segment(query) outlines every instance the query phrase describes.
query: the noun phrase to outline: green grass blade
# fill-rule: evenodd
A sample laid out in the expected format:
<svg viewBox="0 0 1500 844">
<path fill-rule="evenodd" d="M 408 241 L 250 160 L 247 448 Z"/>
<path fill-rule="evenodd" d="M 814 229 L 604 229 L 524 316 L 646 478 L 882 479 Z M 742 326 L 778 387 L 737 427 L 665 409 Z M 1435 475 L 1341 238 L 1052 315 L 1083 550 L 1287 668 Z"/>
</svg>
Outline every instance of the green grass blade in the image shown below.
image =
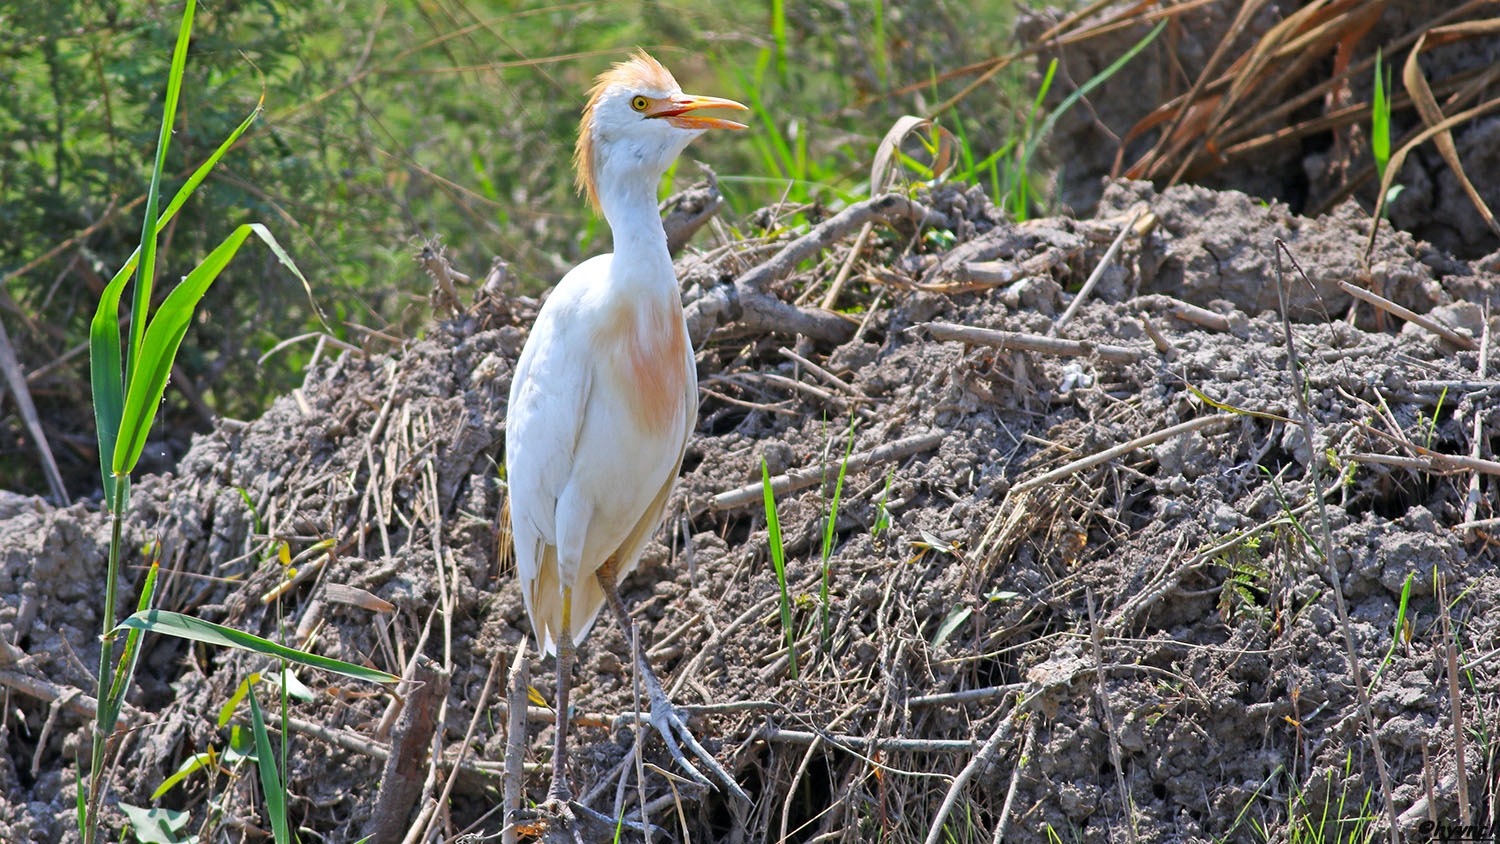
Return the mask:
<svg viewBox="0 0 1500 844">
<path fill-rule="evenodd" d="M 200 300 L 249 235 L 256 234 L 282 263 L 306 283 L 303 275 L 267 228 L 260 224 L 242 224 L 185 277 L 159 307 L 146 331 L 139 356 L 141 361 L 129 381 L 112 464 L 114 475 L 126 475 L 133 469 L 140 456 L 171 371 L 178 350 Z"/>
<path fill-rule="evenodd" d="M 193 773 L 201 769 L 207 769 L 211 771 L 217 763 L 216 755 L 211 747 L 209 750 L 192 755 L 181 764 L 176 771 L 164 780 L 151 795 L 151 800 L 157 800 Z"/>
<path fill-rule="evenodd" d="M 1029 170 L 1030 162 L 1035 151 L 1049 134 L 1059 117 L 1094 89 L 1112 77 L 1159 36 L 1167 24 L 1167 20 L 1163 19 L 1149 33 L 1113 62 L 1066 97 L 1055 110 L 1048 114 L 1034 136 L 1028 136 L 1021 164 L 1021 176 L 1023 183 Z"/>
<path fill-rule="evenodd" d="M 111 465 L 114 475 L 129 475 L 139 458 L 164 391 L 176 354 L 198 302 L 249 234 L 249 225 L 241 225 L 183 279 L 162 304 L 139 341 L 136 354 L 131 363 L 125 402 L 121 417 L 119 434 Z M 132 332 L 146 320 L 133 316 Z M 142 277 L 143 283 L 148 251 L 143 250 Z"/>
<path fill-rule="evenodd" d="M 1405 626 L 1411 589 L 1415 574 L 1409 573 L 1404 583 L 1399 602 L 1397 615 L 1394 622 L 1392 640 L 1386 654 L 1377 668 L 1372 675 L 1367 688 L 1367 693 L 1372 693 L 1379 678 L 1389 663 L 1400 642 Z"/>
<path fill-rule="evenodd" d="M 88 831 L 87 820 L 87 796 L 88 790 L 83 779 L 83 769 L 81 764 L 75 767 L 76 802 L 76 819 L 80 835 L 80 840 L 86 839 Z"/>
<path fill-rule="evenodd" d="M 148 191 L 142 229 L 140 252 L 140 270 L 132 302 L 131 340 L 129 346 L 127 382 L 137 367 L 136 354 L 140 347 L 145 329 L 154 280 L 156 249 L 156 222 L 161 178 L 169 146 L 184 73 L 187 49 L 190 38 L 195 7 L 195 0 L 187 0 L 180 22 L 176 44 L 173 52 L 155 158 Z"/>
<path fill-rule="evenodd" d="M 90 326 L 90 373 L 103 488 L 106 502 L 114 501 L 113 486 L 116 481 L 112 471 L 112 457 L 115 450 L 123 407 L 123 360 L 120 336 L 118 306 L 125 284 L 134 276 L 142 251 L 139 246 L 105 287 Z M 220 160 L 260 114 L 262 108 L 259 104 L 190 176 L 157 219 L 155 231 L 160 233 Z"/>
<path fill-rule="evenodd" d="M 278 844 L 291 844 L 291 838 L 287 823 L 285 796 L 271 747 L 262 712 L 252 687 L 248 695 L 250 703 L 252 723 L 261 788 L 272 827 L 274 839 Z"/>
<path fill-rule="evenodd" d="M 762 460 L 763 496 L 768 526 L 770 550 L 780 590 L 780 610 L 783 629 L 787 643 L 790 669 L 792 678 L 798 679 L 798 664 L 790 608 L 790 600 L 786 581 L 784 552 L 781 531 L 767 465 L 763 456 Z"/>
<path fill-rule="evenodd" d="M 1029 163 L 1026 147 L 1019 149 L 1020 157 L 1015 169 L 1010 175 L 1009 194 L 1009 203 L 1012 216 L 1018 220 L 1025 220 L 1027 212 L 1027 190 L 1029 186 L 1027 172 Z M 1027 116 L 1021 136 L 1029 142 L 1037 115 L 1054 79 L 1058 62 L 1055 57 L 1049 64 Z"/>
<path fill-rule="evenodd" d="M 109 716 L 106 734 L 113 732 L 115 720 L 128 693 L 139 659 L 139 639 L 142 631 L 136 630 L 128 631 L 117 669 L 113 677 L 111 688 L 105 710 Z M 144 612 L 150 609 L 155 594 L 157 577 L 159 573 L 159 561 L 154 561 L 150 567 L 138 601 L 137 612 Z"/>
<path fill-rule="evenodd" d="M 894 467 L 889 472 L 879 504 L 876 511 L 876 520 L 872 530 L 872 537 L 878 537 L 881 532 L 889 528 L 890 524 L 890 516 L 887 505 L 894 475 Z"/>
<path fill-rule="evenodd" d="M 330 671 L 358 679 L 379 683 L 392 683 L 400 679 L 389 673 L 289 648 L 254 635 L 179 613 L 157 609 L 137 613 L 122 621 L 119 627 L 160 633 L 211 644 L 237 648 L 287 660 L 293 663 Z"/>
<path fill-rule="evenodd" d="M 820 621 L 822 645 L 826 655 L 831 646 L 831 635 L 829 601 L 830 560 L 843 485 L 854 438 L 852 419 L 845 454 L 841 462 L 834 493 L 824 531 L 821 557 L 823 568 L 820 595 Z"/>
<path fill-rule="evenodd" d="M 90 376 L 102 481 L 106 501 L 112 505 L 116 498 L 112 464 L 124 405 L 120 329 L 118 319 L 118 307 L 123 288 L 130 277 L 123 268 L 105 288 L 90 327 Z"/>
<path fill-rule="evenodd" d="M 771 0 L 771 25 L 773 40 L 776 46 L 776 58 L 779 75 L 785 78 L 787 71 L 786 64 L 787 46 L 785 0 Z"/>
<path fill-rule="evenodd" d="M 1371 136 L 1372 152 L 1377 174 L 1377 181 L 1383 181 L 1385 170 L 1390 157 L 1390 104 L 1387 97 L 1381 49 L 1377 48 L 1374 67 L 1374 84 L 1372 104 L 1372 132 Z"/>
<path fill-rule="evenodd" d="M 754 138 L 758 147 L 762 137 L 768 139 L 771 146 L 771 155 L 762 154 L 764 159 L 773 167 L 777 175 L 792 179 L 797 178 L 797 168 L 794 154 L 773 114 L 767 107 L 760 94 L 761 86 L 754 85 L 737 66 L 731 64 L 740 85 L 740 89 L 745 92 L 753 115 L 759 119 L 768 131 L 755 133 Z M 763 50 L 762 58 L 766 57 Z"/>
</svg>

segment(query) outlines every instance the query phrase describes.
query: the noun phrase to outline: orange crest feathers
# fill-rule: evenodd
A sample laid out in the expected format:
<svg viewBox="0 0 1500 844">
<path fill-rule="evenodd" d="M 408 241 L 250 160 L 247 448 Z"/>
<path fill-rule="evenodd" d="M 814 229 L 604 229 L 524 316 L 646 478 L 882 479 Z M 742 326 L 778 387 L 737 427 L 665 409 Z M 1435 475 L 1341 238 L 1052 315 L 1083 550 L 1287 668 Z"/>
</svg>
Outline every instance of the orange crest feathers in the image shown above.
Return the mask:
<svg viewBox="0 0 1500 844">
<path fill-rule="evenodd" d="M 672 75 L 661 63 L 638 47 L 628 60 L 617 63 L 597 76 L 584 109 L 573 157 L 576 181 L 579 190 L 586 194 L 592 207 L 597 211 L 600 207 L 595 179 L 594 152 L 591 125 L 594 109 L 605 91 L 616 85 L 647 91 L 671 91 L 679 86 Z"/>
</svg>

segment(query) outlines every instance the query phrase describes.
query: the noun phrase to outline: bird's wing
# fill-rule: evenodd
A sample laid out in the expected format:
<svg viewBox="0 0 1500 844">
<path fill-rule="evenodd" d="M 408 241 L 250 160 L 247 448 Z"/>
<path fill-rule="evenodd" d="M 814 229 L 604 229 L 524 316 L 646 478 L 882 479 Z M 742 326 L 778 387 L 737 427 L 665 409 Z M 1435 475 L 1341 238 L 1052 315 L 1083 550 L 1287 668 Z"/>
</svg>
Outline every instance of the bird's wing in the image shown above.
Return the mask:
<svg viewBox="0 0 1500 844">
<path fill-rule="evenodd" d="M 577 332 L 577 323 L 569 319 L 569 304 L 555 293 L 539 315 L 517 365 L 512 382 L 506 420 L 506 467 L 509 484 L 510 512 L 518 576 L 529 615 L 533 620 L 538 641 L 547 649 L 555 632 L 536 621 L 561 614 L 533 604 L 539 595 L 545 601 L 557 592 L 557 502 L 570 478 L 592 384 L 593 369 L 577 358 L 584 345 L 569 335 Z"/>
</svg>

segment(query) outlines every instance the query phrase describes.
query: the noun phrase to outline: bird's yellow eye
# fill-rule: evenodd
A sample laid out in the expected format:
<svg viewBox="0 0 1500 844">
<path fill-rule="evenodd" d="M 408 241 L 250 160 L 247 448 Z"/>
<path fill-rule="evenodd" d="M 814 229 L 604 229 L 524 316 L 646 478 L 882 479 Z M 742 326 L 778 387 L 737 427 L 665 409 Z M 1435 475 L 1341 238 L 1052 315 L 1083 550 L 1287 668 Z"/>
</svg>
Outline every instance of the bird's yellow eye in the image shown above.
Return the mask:
<svg viewBox="0 0 1500 844">
<path fill-rule="evenodd" d="M 631 99 L 631 108 L 638 112 L 643 112 L 649 107 L 649 101 L 645 96 L 637 95 Z"/>
</svg>

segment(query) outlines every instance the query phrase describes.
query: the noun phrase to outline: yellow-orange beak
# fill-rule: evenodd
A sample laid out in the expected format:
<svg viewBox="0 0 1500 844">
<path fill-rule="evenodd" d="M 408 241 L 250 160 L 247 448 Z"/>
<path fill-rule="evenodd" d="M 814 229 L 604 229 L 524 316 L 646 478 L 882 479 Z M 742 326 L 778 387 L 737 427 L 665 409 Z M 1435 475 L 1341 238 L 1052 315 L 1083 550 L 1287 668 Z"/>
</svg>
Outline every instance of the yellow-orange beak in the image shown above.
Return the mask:
<svg viewBox="0 0 1500 844">
<path fill-rule="evenodd" d="M 649 118 L 664 118 L 673 126 L 686 129 L 731 129 L 736 130 L 748 128 L 745 124 L 721 118 L 704 116 L 691 113 L 701 109 L 730 109 L 748 111 L 747 106 L 732 100 L 716 97 L 682 94 L 655 100 L 644 113 Z"/>
</svg>

